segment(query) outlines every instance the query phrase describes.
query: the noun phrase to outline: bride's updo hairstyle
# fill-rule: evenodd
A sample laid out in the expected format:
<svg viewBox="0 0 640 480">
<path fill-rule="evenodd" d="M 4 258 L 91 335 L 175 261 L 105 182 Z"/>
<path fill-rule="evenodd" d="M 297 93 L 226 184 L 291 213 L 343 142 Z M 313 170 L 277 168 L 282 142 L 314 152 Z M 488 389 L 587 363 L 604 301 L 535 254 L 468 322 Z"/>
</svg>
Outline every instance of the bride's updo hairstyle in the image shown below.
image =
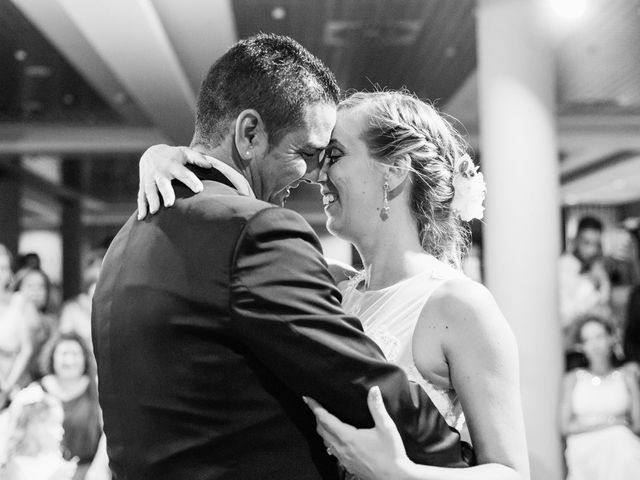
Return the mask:
<svg viewBox="0 0 640 480">
<path fill-rule="evenodd" d="M 460 134 L 431 106 L 412 95 L 404 92 L 385 91 L 381 92 L 357 92 L 340 103 L 339 110 L 361 108 L 366 114 L 368 123 L 361 137 L 367 145 L 371 156 L 382 163 L 409 169 L 412 186 L 410 207 L 417 224 L 421 243 L 425 251 L 442 261 L 459 269 L 469 244 L 469 228 L 451 208 L 454 192 L 453 181 L 456 168 L 460 168 L 461 159 L 466 153 L 466 145 Z"/>
</svg>

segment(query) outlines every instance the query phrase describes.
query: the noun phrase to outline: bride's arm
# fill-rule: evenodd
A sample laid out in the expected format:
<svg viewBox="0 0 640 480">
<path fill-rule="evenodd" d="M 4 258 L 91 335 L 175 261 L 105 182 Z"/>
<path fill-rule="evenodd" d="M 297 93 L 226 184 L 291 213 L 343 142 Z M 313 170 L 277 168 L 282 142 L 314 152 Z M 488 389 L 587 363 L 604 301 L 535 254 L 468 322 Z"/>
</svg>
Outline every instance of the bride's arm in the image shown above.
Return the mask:
<svg viewBox="0 0 640 480">
<path fill-rule="evenodd" d="M 530 475 L 520 390 L 518 349 L 514 335 L 490 292 L 481 284 L 465 279 L 456 279 L 447 282 L 435 291 L 425 305 L 414 334 L 413 350 L 417 368 L 421 368 L 420 356 L 426 353 L 419 345 L 434 334 L 430 328 L 421 328 L 435 324 L 431 319 L 436 319 L 443 340 L 441 344 L 452 385 L 458 396 L 466 419 L 477 460 L 480 465 L 489 464 L 505 478 L 528 479 Z M 424 337 L 419 337 L 420 329 Z M 485 478 L 471 476 L 467 478 Z"/>
<path fill-rule="evenodd" d="M 466 416 L 479 465 L 463 469 L 451 469 L 415 464 L 407 458 L 394 425 L 387 421 L 377 420 L 374 429 L 357 429 L 345 424 L 310 400 L 318 422 L 318 430 L 337 457 L 348 469 L 363 479 L 382 480 L 390 478 L 424 480 L 521 480 L 530 478 L 519 391 L 517 350 L 513 336 L 492 297 L 482 286 L 465 280 L 460 283 L 453 282 L 430 299 L 421 315 L 419 326 L 425 318 L 439 318 L 444 352 L 450 367 L 450 375 Z M 382 419 L 384 406 L 371 401 L 370 408 L 378 413 L 373 418 Z M 420 336 L 414 338 L 414 352 L 418 363 L 417 346 Z"/>
<path fill-rule="evenodd" d="M 174 178 L 179 181 L 196 193 L 202 191 L 203 185 L 196 175 L 185 167 L 186 164 L 192 164 L 202 168 L 211 168 L 211 163 L 201 154 L 187 147 L 175 147 L 161 144 L 152 146 L 144 152 L 139 163 L 139 188 L 137 200 L 138 208 L 138 220 L 144 219 L 148 213 L 154 214 L 160 209 L 160 199 L 158 193 L 162 198 L 163 204 L 169 208 L 175 201 L 175 194 L 171 182 Z"/>
</svg>

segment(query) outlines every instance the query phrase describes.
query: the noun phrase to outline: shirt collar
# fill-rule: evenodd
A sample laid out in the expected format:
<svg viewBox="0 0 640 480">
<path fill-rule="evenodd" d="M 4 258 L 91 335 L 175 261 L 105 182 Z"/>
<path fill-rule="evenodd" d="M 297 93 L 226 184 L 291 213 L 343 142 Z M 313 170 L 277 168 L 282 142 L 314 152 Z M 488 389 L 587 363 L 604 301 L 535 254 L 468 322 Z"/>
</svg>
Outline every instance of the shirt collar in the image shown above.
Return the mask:
<svg viewBox="0 0 640 480">
<path fill-rule="evenodd" d="M 219 171 L 231 182 L 241 195 L 247 196 L 255 199 L 256 197 L 247 179 L 239 172 L 232 167 L 212 156 L 204 155 L 209 161 L 215 169 Z"/>
</svg>

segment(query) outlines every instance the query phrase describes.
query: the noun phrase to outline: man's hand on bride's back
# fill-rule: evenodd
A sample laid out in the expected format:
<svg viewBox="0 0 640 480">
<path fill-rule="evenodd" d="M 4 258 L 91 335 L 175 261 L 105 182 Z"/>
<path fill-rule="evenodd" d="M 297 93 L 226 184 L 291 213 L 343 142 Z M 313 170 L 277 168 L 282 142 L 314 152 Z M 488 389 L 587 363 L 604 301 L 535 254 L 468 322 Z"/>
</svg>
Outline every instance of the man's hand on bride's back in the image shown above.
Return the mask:
<svg viewBox="0 0 640 480">
<path fill-rule="evenodd" d="M 160 144 L 151 147 L 145 151 L 140 160 L 139 167 L 140 182 L 137 200 L 138 212 L 138 220 L 144 219 L 148 213 L 154 214 L 160 209 L 160 196 L 165 207 L 171 207 L 175 201 L 175 194 L 171 182 L 174 178 L 190 188 L 194 193 L 202 192 L 203 187 L 202 183 L 196 175 L 185 167 L 186 164 L 192 164 L 204 168 L 211 168 L 211 163 L 201 154 L 187 147 L 176 147 Z"/>
</svg>

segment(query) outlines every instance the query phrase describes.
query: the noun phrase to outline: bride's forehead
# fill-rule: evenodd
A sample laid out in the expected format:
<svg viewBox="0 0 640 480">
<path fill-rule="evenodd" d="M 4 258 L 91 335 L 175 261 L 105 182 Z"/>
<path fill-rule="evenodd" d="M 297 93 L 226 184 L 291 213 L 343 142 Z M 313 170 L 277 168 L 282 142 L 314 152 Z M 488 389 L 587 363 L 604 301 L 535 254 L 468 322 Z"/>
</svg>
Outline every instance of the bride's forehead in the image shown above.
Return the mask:
<svg viewBox="0 0 640 480">
<path fill-rule="evenodd" d="M 360 137 L 363 132 L 366 125 L 367 115 L 359 109 L 346 109 L 344 110 L 339 110 L 335 126 L 332 137 L 340 141 L 347 140 L 353 141 L 358 140 L 362 141 Z"/>
</svg>

